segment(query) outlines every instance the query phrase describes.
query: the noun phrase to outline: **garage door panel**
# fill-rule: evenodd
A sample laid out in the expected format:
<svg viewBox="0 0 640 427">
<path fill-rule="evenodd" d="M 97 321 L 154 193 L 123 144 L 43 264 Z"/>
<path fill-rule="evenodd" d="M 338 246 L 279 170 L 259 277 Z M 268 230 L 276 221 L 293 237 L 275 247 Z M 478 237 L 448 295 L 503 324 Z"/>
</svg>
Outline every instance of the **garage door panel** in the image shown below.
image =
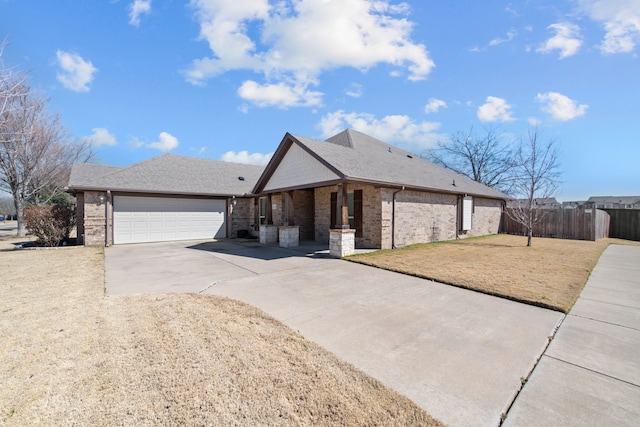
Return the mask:
<svg viewBox="0 0 640 427">
<path fill-rule="evenodd" d="M 226 201 L 219 199 L 197 199 L 125 196 L 114 196 L 114 244 L 212 238 L 226 238 Z"/>
</svg>

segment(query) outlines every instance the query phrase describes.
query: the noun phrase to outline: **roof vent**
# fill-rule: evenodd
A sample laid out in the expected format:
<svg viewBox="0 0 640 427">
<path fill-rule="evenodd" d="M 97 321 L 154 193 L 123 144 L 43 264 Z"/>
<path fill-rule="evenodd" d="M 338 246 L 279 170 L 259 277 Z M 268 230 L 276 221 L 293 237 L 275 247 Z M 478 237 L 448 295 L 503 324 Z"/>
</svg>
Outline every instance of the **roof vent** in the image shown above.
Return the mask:
<svg viewBox="0 0 640 427">
<path fill-rule="evenodd" d="M 242 176 L 240 176 L 237 178 L 241 181 L 244 181 L 246 179 Z"/>
</svg>

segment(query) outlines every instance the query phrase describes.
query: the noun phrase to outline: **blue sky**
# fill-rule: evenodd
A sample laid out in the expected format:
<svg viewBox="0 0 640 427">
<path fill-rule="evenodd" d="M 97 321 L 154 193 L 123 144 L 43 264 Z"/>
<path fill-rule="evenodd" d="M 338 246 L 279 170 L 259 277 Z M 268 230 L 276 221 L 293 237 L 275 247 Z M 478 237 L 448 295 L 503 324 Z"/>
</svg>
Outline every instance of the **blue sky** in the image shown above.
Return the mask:
<svg viewBox="0 0 640 427">
<path fill-rule="evenodd" d="M 592 195 L 640 195 L 640 0 L 503 1 L 265 0 L 109 0 L 73 1 L 0 0 L 0 33 L 10 44 L 3 53 L 4 63 L 28 72 L 32 86 L 50 96 L 50 110 L 61 114 L 63 122 L 74 138 L 92 140 L 102 163 L 125 166 L 164 153 L 265 164 L 286 132 L 321 139 L 351 127 L 419 155 L 452 133 L 491 126 L 499 128 L 506 143 L 526 135 L 530 126 L 536 124 L 543 137 L 555 139 L 560 149 L 563 178 L 560 200 L 583 200 Z"/>
</svg>

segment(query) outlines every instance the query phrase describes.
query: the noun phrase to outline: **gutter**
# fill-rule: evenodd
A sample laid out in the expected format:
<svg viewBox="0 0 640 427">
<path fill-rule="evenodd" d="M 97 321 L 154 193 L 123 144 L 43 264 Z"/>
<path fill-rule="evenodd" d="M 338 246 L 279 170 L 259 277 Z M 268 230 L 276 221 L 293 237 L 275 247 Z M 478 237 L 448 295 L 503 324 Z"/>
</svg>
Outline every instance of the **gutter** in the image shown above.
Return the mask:
<svg viewBox="0 0 640 427">
<path fill-rule="evenodd" d="M 391 233 L 392 231 L 392 236 L 391 245 L 392 249 L 396 249 L 395 242 L 395 216 L 396 196 L 397 194 L 405 190 L 405 186 L 401 186 L 403 187 L 401 189 L 394 192 L 392 198 L 392 228 Z"/>
</svg>

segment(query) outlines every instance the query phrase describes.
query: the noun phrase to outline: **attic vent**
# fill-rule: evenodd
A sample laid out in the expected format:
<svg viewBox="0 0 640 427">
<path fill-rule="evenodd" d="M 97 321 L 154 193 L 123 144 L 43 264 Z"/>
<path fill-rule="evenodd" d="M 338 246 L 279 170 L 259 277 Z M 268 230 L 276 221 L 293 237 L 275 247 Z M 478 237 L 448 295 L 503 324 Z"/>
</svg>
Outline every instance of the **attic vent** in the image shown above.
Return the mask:
<svg viewBox="0 0 640 427">
<path fill-rule="evenodd" d="M 413 156 L 409 154 L 407 154 L 407 157 L 411 159 L 413 158 Z"/>
<path fill-rule="evenodd" d="M 240 176 L 237 178 L 241 181 L 244 181 L 246 179 L 242 176 Z"/>
</svg>

